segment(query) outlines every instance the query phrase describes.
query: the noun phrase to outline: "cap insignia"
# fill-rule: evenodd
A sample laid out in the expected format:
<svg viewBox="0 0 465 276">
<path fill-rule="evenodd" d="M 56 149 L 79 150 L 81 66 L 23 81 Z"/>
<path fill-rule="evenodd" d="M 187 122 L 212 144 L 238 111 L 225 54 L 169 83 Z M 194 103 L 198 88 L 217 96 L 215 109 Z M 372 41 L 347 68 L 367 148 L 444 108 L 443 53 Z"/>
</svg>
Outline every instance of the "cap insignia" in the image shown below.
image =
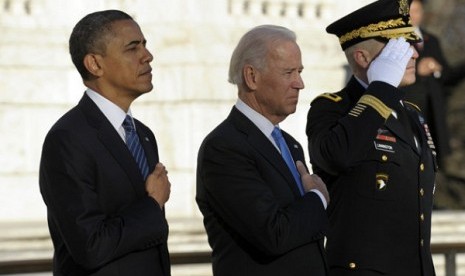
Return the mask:
<svg viewBox="0 0 465 276">
<path fill-rule="evenodd" d="M 408 0 L 399 0 L 399 14 L 403 15 L 404 16 L 408 16 L 409 14 L 409 7 Z"/>
<path fill-rule="evenodd" d="M 405 26 L 406 24 L 401 17 L 397 19 L 392 19 L 387 21 L 383 21 L 365 26 L 347 33 L 339 38 L 341 44 L 356 38 L 359 37 L 372 37 L 378 35 L 380 35 L 377 32 L 381 30 L 385 30 L 391 28 L 395 28 L 401 26 Z M 371 35 L 372 33 L 376 33 L 376 34 L 377 35 Z"/>
</svg>

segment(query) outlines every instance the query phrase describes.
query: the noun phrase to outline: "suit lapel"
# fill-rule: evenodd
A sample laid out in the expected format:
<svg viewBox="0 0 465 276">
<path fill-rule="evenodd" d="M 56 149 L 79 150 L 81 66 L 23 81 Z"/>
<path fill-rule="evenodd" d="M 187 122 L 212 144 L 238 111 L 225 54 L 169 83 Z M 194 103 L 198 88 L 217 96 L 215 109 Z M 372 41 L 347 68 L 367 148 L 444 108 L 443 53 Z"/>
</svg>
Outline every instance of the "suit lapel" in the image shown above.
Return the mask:
<svg viewBox="0 0 465 276">
<path fill-rule="evenodd" d="M 298 161 L 299 160 L 305 163 L 305 161 L 303 155 L 302 156 L 303 150 L 300 145 L 290 138 L 290 135 L 285 132 L 283 132 L 283 135 L 285 139 L 292 156 L 294 161 Z"/>
<path fill-rule="evenodd" d="M 420 154 L 414 140 L 414 135 L 412 131 L 410 130 L 410 126 L 405 126 L 397 119 L 393 116 L 390 116 L 388 120 L 387 120 L 385 124 L 388 129 L 392 132 L 400 139 L 410 146 L 416 154 Z M 408 120 L 411 122 L 411 118 L 405 118 Z M 408 116 L 410 115 L 406 114 L 404 114 Z"/>
<path fill-rule="evenodd" d="M 120 165 L 121 169 L 125 171 L 136 193 L 140 196 L 146 193 L 143 179 L 137 164 L 131 154 L 126 145 L 117 132 L 105 116 L 98 108 L 92 100 L 86 95 L 84 95 L 79 104 L 83 110 L 85 115 L 87 118 L 90 125 L 94 127 L 97 131 L 99 139 L 113 157 Z"/>
<path fill-rule="evenodd" d="M 136 129 L 140 139 L 141 144 L 144 150 L 149 168 L 149 173 L 150 173 L 154 170 L 155 166 L 158 162 L 158 153 L 156 141 L 155 141 L 153 136 L 148 133 L 146 128 L 137 120 L 134 120 L 136 125 Z"/>
<path fill-rule="evenodd" d="M 407 108 L 406 107 L 406 112 L 411 124 L 412 128 L 412 130 L 417 138 L 419 146 L 417 149 L 418 156 L 422 154 L 422 152 L 421 148 L 427 146 L 426 137 L 426 135 L 424 135 L 424 128 L 419 120 L 418 115 L 417 113 L 412 111 Z"/>
<path fill-rule="evenodd" d="M 276 169 L 286 180 L 286 182 L 295 195 L 300 197 L 300 192 L 294 179 L 292 174 L 284 160 L 279 152 L 269 140 L 246 116 L 241 113 L 234 107 L 229 117 L 231 118 L 235 126 L 247 136 L 247 142 L 261 154 L 266 160 L 272 164 Z M 291 153 L 294 157 L 294 153 L 291 149 Z"/>
</svg>

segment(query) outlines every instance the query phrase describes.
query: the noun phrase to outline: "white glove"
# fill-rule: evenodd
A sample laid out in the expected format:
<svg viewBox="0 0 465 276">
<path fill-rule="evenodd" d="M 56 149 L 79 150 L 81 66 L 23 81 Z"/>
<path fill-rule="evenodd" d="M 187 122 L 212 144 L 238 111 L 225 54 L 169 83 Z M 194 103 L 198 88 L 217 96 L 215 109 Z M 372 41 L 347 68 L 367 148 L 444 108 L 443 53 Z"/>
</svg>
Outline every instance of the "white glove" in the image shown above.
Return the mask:
<svg viewBox="0 0 465 276">
<path fill-rule="evenodd" d="M 368 82 L 370 83 L 374 81 L 381 81 L 389 84 L 395 87 L 398 87 L 405 73 L 406 67 L 414 52 L 410 44 L 406 42 L 405 38 L 402 37 L 397 39 L 390 39 L 389 41 L 377 58 L 372 61 L 367 72 Z"/>
</svg>

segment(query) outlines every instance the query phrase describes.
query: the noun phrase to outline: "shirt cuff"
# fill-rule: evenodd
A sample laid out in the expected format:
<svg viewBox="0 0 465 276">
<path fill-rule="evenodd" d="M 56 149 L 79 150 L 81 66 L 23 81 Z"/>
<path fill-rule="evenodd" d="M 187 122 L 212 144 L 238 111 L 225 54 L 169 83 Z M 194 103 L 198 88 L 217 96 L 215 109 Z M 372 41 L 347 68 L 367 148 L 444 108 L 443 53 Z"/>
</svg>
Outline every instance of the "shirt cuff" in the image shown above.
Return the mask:
<svg viewBox="0 0 465 276">
<path fill-rule="evenodd" d="M 325 211 L 327 208 L 328 203 L 327 202 L 325 198 L 322 193 L 318 190 L 317 189 L 313 189 L 309 191 L 312 192 L 313 192 L 317 194 L 320 198 L 324 206 Z"/>
</svg>

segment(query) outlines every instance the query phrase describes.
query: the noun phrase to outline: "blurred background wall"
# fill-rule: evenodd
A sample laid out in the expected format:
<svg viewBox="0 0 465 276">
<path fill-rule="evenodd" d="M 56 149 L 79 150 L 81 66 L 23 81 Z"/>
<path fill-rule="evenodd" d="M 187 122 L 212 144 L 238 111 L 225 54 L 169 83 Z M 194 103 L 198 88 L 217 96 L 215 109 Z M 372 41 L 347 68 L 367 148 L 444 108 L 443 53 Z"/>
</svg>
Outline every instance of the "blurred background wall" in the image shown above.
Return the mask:
<svg viewBox="0 0 465 276">
<path fill-rule="evenodd" d="M 446 89 L 446 96 L 447 126 L 443 126 L 449 128 L 451 139 L 450 143 L 452 150 L 446 166 L 438 175 L 437 183 L 438 181 L 435 203 L 438 208 L 443 209 L 465 209 L 465 102 L 465 81 L 462 81 L 455 85 Z M 423 0 L 425 9 L 424 27 L 439 38 L 443 50 L 446 58 L 451 66 L 456 66 L 463 63 L 465 59 L 465 0 Z"/>
<path fill-rule="evenodd" d="M 334 0 L 281 1 L 241 0 L 92 0 L 76 1 L 54 0 L 0 0 L 0 127 L 1 131 L 0 156 L 0 221 L 44 220 L 46 215 L 38 187 L 38 171 L 42 143 L 47 131 L 59 117 L 78 102 L 85 89 L 70 59 L 68 52 L 68 40 L 71 30 L 78 20 L 88 13 L 104 9 L 121 9 L 132 15 L 139 23 L 148 41 L 148 47 L 154 55 L 154 90 L 138 99 L 133 106 L 133 115 L 153 129 L 159 144 L 161 161 L 168 167 L 173 191 L 167 207 L 167 217 L 194 217 L 199 215 L 194 199 L 196 154 L 203 137 L 228 114 L 236 98 L 236 88 L 226 82 L 229 59 L 235 45 L 242 34 L 249 29 L 260 24 L 277 24 L 286 26 L 296 31 L 302 48 L 305 68 L 304 77 L 307 86 L 301 93 L 299 111 L 285 127 L 304 143 L 306 139 L 304 132 L 306 111 L 312 98 L 318 93 L 337 89 L 342 86 L 344 74 L 342 70 L 343 58 L 336 39 L 324 33 L 324 27 L 337 16 L 368 1 L 351 1 L 341 5 Z"/>
<path fill-rule="evenodd" d="M 307 141 L 305 134 L 306 116 L 311 100 L 320 93 L 338 91 L 344 86 L 347 76 L 345 58 L 336 37 L 326 34 L 325 27 L 334 20 L 372 1 L 368 0 L 84 0 L 77 1 L 56 0 L 0 0 L 0 261 L 51 258 L 52 248 L 46 224 L 46 212 L 38 186 L 38 171 L 43 140 L 48 130 L 57 119 L 80 100 L 85 89 L 68 53 L 68 39 L 74 25 L 86 14 L 103 9 L 120 9 L 130 14 L 137 20 L 148 41 L 148 47 L 154 56 L 153 67 L 154 90 L 138 99 L 132 106 L 133 115 L 148 125 L 157 137 L 161 161 L 167 166 L 173 190 L 166 209 L 170 227 L 170 251 L 209 250 L 201 221 L 201 216 L 195 202 L 195 174 L 197 151 L 202 139 L 228 114 L 236 99 L 236 88 L 226 81 L 230 56 L 239 38 L 249 29 L 259 24 L 274 24 L 286 26 L 297 33 L 303 56 L 305 89 L 301 91 L 297 112 L 286 119 L 282 126 L 306 147 Z M 448 99 L 448 126 L 451 131 L 453 149 L 447 168 L 439 174 L 435 202 L 440 209 L 457 209 L 463 211 L 451 212 L 437 212 L 433 217 L 433 242 L 455 242 L 463 240 L 465 197 L 465 86 L 463 82 L 451 89 Z M 452 65 L 464 60 L 465 38 L 465 0 L 428 0 L 425 4 L 426 12 L 425 27 L 439 37 L 447 58 Z M 173 276 L 211 275 L 209 264 L 199 266 L 178 266 L 173 269 Z M 438 275 L 443 275 L 444 259 L 440 254 L 435 259 Z M 458 275 L 465 275 L 465 255 L 458 257 Z"/>
<path fill-rule="evenodd" d="M 134 116 L 147 124 L 154 132 L 158 141 L 161 161 L 167 166 L 172 186 L 172 194 L 166 207 L 168 218 L 201 218 L 195 203 L 195 171 L 197 150 L 202 140 L 209 131 L 227 116 L 236 98 L 236 89 L 226 81 L 230 55 L 240 36 L 249 29 L 260 24 L 274 24 L 286 26 L 297 33 L 303 56 L 305 89 L 301 91 L 298 110 L 281 125 L 304 145 L 307 145 L 305 133 L 306 114 L 312 99 L 320 93 L 336 91 L 343 87 L 346 79 L 345 60 L 336 37 L 326 34 L 325 27 L 337 18 L 370 2 L 366 0 L 172 0 L 86 0 L 76 1 L 54 0 L 0 0 L 0 221 L 45 221 L 46 213 L 38 187 L 38 171 L 42 142 L 51 125 L 64 113 L 78 102 L 85 89 L 70 59 L 68 52 L 68 40 L 72 27 L 87 13 L 104 9 L 121 9 L 132 15 L 139 23 L 148 41 L 148 47 L 154 55 L 154 91 L 137 99 L 132 108 Z M 431 0 L 427 2 L 428 25 L 435 26 L 431 30 L 444 38 L 446 54 L 451 60 L 463 58 L 464 40 L 465 0 Z M 461 135 L 455 134 L 457 148 L 457 171 L 461 173 L 462 144 L 465 139 L 463 119 L 450 122 Z M 461 88 L 454 96 L 456 118 L 464 118 L 465 94 Z"/>
</svg>

